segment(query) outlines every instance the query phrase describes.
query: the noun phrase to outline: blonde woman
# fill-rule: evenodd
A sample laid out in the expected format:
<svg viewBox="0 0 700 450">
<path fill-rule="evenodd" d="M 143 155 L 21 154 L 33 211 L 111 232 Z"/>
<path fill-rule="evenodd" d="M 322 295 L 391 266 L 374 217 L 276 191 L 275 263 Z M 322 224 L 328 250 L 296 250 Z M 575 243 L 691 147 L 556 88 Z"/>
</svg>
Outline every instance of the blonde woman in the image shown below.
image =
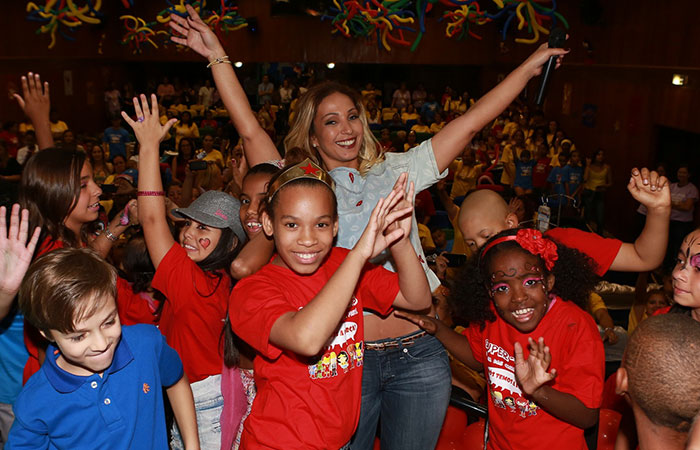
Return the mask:
<svg viewBox="0 0 700 450">
<path fill-rule="evenodd" d="M 339 219 L 338 246 L 352 249 L 367 224 L 372 210 L 381 197 L 387 196 L 401 173 L 406 172 L 418 193 L 445 177 L 447 167 L 478 132 L 504 110 L 551 56 L 566 54 L 564 49 L 548 49 L 545 44 L 501 83 L 464 114 L 449 124 L 435 136 L 406 153 L 384 153 L 370 130 L 361 95 L 343 84 L 328 82 L 311 87 L 300 99 L 296 109 L 296 119 L 284 142 L 286 149 L 299 147 L 328 171 L 336 183 Z M 362 407 L 357 431 L 350 447 L 354 449 L 371 449 L 380 413 L 382 449 L 423 449 L 435 447 L 449 400 L 451 385 L 449 363 L 446 352 L 437 339 L 421 331 L 417 326 L 392 315 L 382 317 L 370 313 L 364 317 L 365 338 Z M 216 85 L 234 124 L 242 138 L 247 161 L 250 165 L 281 158 L 276 148 L 259 124 L 236 77 L 223 48 L 214 34 L 201 20 L 193 9 L 188 6 L 189 18 L 172 17 L 171 27 L 183 37 L 172 39 L 177 43 L 188 46 L 209 60 Z M 439 280 L 428 268 L 420 245 L 415 218 L 409 237 L 422 263 L 432 290 L 440 286 Z M 388 256 L 383 261 L 387 267 L 393 268 Z"/>
</svg>

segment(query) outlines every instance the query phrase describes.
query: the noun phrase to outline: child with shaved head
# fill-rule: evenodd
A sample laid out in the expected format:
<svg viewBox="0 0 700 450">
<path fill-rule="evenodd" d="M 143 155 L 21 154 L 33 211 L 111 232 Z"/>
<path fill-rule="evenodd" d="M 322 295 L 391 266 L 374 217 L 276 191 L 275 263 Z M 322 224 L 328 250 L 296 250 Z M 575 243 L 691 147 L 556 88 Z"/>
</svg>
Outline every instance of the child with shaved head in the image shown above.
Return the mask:
<svg viewBox="0 0 700 450">
<path fill-rule="evenodd" d="M 583 252 L 595 261 L 598 275 L 602 275 L 609 270 L 628 271 L 647 271 L 655 269 L 662 261 L 666 251 L 671 202 L 668 182 L 666 178 L 644 168 L 640 170 L 634 168 L 627 187 L 634 199 L 647 207 L 649 211 L 644 229 L 634 243 L 623 243 L 616 239 L 606 239 L 594 234 L 568 228 L 556 228 L 548 231 L 547 236 L 567 246 Z M 468 195 L 462 204 L 459 219 L 459 226 L 467 246 L 476 251 L 492 236 L 505 229 L 516 228 L 519 224 L 517 216 L 509 210 L 505 200 L 495 192 L 487 190 L 480 190 Z"/>
<path fill-rule="evenodd" d="M 667 314 L 652 317 L 642 322 L 628 342 L 622 366 L 618 371 L 616 377 L 617 392 L 624 395 L 633 410 L 638 432 L 640 450 L 661 448 L 671 450 L 685 448 L 689 430 L 694 418 L 700 411 L 700 346 L 700 324 L 688 316 L 677 314 Z"/>
</svg>

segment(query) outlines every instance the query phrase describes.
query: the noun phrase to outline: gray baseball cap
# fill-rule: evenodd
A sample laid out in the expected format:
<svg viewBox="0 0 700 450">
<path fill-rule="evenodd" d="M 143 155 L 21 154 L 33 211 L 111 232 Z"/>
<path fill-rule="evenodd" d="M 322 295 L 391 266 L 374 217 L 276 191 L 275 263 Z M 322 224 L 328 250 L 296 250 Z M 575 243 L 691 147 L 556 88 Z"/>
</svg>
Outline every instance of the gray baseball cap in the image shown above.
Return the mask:
<svg viewBox="0 0 700 450">
<path fill-rule="evenodd" d="M 246 238 L 240 219 L 240 202 L 235 198 L 223 192 L 212 190 L 203 193 L 193 202 L 186 208 L 178 208 L 173 210 L 173 214 L 178 217 L 189 218 L 210 227 L 219 228 L 230 228 L 238 238 L 239 242 L 244 243 Z"/>
</svg>

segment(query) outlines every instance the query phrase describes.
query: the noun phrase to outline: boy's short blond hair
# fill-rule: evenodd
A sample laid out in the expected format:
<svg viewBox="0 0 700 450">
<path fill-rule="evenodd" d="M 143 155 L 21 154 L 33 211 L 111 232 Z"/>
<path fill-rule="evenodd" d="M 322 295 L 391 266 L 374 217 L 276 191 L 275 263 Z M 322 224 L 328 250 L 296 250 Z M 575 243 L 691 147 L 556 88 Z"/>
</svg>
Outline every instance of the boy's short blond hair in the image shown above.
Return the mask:
<svg viewBox="0 0 700 450">
<path fill-rule="evenodd" d="M 20 287 L 19 296 L 19 304 L 26 318 L 33 326 L 47 334 L 53 329 L 65 334 L 74 331 L 75 324 L 89 317 L 110 298 L 116 301 L 117 295 L 116 281 L 117 275 L 115 268 L 90 249 L 63 248 L 46 253 L 31 264 Z"/>
</svg>

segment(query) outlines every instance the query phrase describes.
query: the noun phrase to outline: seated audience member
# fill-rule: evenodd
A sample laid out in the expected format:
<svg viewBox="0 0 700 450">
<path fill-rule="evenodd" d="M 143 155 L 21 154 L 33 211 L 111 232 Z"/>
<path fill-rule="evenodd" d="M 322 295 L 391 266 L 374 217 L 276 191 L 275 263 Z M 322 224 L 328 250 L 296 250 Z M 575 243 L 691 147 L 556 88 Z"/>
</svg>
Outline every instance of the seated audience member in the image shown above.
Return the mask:
<svg viewBox="0 0 700 450">
<path fill-rule="evenodd" d="M 434 117 L 434 121 L 430 125 L 430 132 L 434 134 L 438 133 L 446 124 L 442 116 L 439 112 L 435 112 Z"/>
<path fill-rule="evenodd" d="M 418 116 L 417 120 L 416 118 L 416 123 L 412 126 L 410 131 L 412 131 L 416 133 L 431 133 L 431 130 L 429 126 L 425 124 L 422 117 Z"/>
<path fill-rule="evenodd" d="M 17 162 L 23 166 L 26 162 L 34 153 L 38 151 L 38 147 L 36 143 L 36 135 L 34 131 L 30 130 L 25 133 L 23 140 L 23 147 L 20 148 L 17 153 Z"/>
<path fill-rule="evenodd" d="M 51 252 L 38 259 L 29 269 L 20 289 L 20 306 L 28 320 L 51 342 L 46 353 L 46 360 L 39 371 L 30 378 L 18 398 L 14 410 L 16 416 L 5 450 L 25 448 L 135 448 L 168 449 L 162 390 L 164 386 L 189 448 L 199 448 L 192 393 L 178 355 L 154 326 L 141 325 L 130 327 L 121 327 L 116 302 L 116 270 L 93 251 L 86 249 L 62 248 Z"/>
<path fill-rule="evenodd" d="M 533 193 L 533 179 L 532 181 L 533 169 L 536 164 L 535 160 L 531 158 L 531 154 L 529 150 L 523 150 L 520 155 L 520 156 L 515 162 L 514 190 L 517 196 Z"/>
<path fill-rule="evenodd" d="M 127 156 L 126 145 L 131 139 L 129 132 L 121 126 L 121 119 L 118 117 L 114 117 L 111 122 L 111 126 L 104 131 L 103 138 L 103 148 L 107 154 L 108 151 L 109 159 L 111 161 L 118 155 L 123 156 L 126 160 Z"/>
<path fill-rule="evenodd" d="M 700 359 L 697 354 L 700 343 L 700 324 L 688 316 L 677 314 L 667 314 L 649 318 L 641 323 L 630 338 L 621 367 L 616 375 L 616 389 L 619 394 L 623 394 L 632 408 L 637 428 L 640 450 L 654 449 L 677 450 L 685 450 L 689 431 L 694 419 L 700 411 L 700 379 L 697 375 L 700 371 Z"/>
</svg>

